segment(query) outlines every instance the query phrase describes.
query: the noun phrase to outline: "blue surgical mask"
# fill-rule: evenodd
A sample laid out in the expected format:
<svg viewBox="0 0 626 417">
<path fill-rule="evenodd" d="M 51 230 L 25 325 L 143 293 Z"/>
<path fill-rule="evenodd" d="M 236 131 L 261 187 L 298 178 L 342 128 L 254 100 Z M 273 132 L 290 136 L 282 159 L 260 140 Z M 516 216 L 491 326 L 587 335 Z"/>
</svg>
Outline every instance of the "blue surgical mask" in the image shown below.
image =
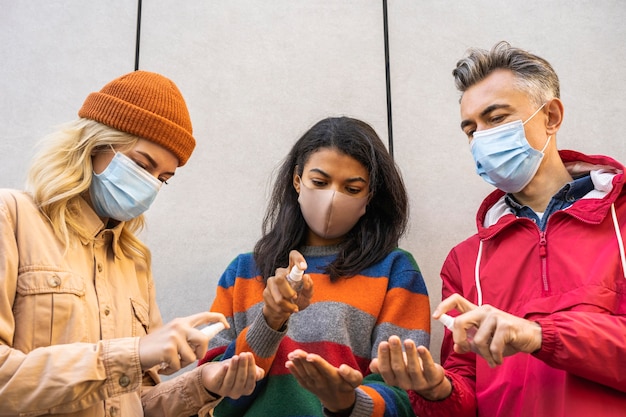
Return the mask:
<svg viewBox="0 0 626 417">
<path fill-rule="evenodd" d="M 515 193 L 521 191 L 533 178 L 539 167 L 551 137 L 548 138 L 544 147 L 541 151 L 532 148 L 525 137 L 524 125 L 534 117 L 545 105 L 540 106 L 524 123 L 520 120 L 504 124 L 490 129 L 474 132 L 470 148 L 476 164 L 477 172 L 486 182 L 493 185 L 499 189 L 508 193 Z"/>
<path fill-rule="evenodd" d="M 99 216 L 106 217 L 121 221 L 127 221 L 139 216 L 147 210 L 156 197 L 162 183 L 121 152 L 116 152 L 114 157 L 104 171 L 99 174 L 93 173 L 90 189 L 90 195 L 94 209 Z"/>
</svg>

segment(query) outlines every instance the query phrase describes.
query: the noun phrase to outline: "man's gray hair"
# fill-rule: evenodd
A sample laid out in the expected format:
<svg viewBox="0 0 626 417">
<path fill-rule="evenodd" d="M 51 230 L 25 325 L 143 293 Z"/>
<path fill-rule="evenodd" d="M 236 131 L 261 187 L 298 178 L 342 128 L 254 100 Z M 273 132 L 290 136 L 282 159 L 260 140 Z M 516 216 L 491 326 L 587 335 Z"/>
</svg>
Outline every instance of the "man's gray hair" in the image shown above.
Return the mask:
<svg viewBox="0 0 626 417">
<path fill-rule="evenodd" d="M 558 77 L 552 66 L 544 59 L 525 50 L 513 47 L 507 41 L 501 41 L 492 47 L 490 51 L 477 48 L 470 48 L 462 59 L 458 61 L 453 72 L 457 89 L 462 93 L 475 84 L 483 80 L 494 71 L 501 69 L 511 71 L 516 78 L 516 86 L 521 91 L 527 94 L 532 101 L 538 106 L 553 98 L 560 98 L 560 90 Z"/>
</svg>

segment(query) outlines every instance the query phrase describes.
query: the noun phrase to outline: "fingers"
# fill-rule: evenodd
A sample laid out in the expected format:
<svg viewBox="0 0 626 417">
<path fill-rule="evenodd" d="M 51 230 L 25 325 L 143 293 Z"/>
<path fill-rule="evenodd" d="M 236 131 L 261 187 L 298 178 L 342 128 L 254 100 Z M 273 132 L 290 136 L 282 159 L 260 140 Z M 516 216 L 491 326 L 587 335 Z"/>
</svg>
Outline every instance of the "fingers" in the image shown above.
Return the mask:
<svg viewBox="0 0 626 417">
<path fill-rule="evenodd" d="M 343 410 L 353 405 L 356 399 L 355 388 L 361 384 L 362 380 L 362 374 L 357 370 L 353 369 L 346 365 L 341 365 L 338 369 L 318 355 L 314 354 L 307 354 L 306 352 L 297 350 L 288 354 L 288 360 L 285 364 L 294 377 L 301 386 L 316 395 L 322 404 L 327 408 L 331 410 Z"/>
<path fill-rule="evenodd" d="M 185 317 L 180 319 L 186 322 L 191 327 L 196 327 L 207 324 L 211 323 L 220 322 L 224 324 L 226 328 L 230 327 L 225 317 L 222 313 L 205 311 L 196 314 Z"/>
<path fill-rule="evenodd" d="M 343 363 L 338 369 L 340 374 L 346 383 L 348 383 L 351 387 L 356 388 L 362 384 L 363 380 L 363 376 L 361 372 Z"/>
<path fill-rule="evenodd" d="M 263 295 L 264 304 L 263 309 L 263 314 L 269 326 L 276 330 L 280 329 L 293 313 L 297 312 L 300 308 L 297 302 L 297 293 L 289 284 L 286 278 L 288 271 L 286 268 L 278 268 L 274 276 L 267 279 Z M 305 283 L 310 282 L 310 278 L 306 274 L 302 281 L 310 288 L 311 286 Z M 302 309 L 308 305 L 308 302 L 302 305 Z"/>
<path fill-rule="evenodd" d="M 269 300 L 275 308 L 291 313 L 297 311 L 297 307 L 293 300 L 297 294 L 288 283 L 285 277 L 286 273 L 279 275 L 277 270 L 277 275 L 268 279 L 266 285 L 266 290 L 268 290 Z"/>
<path fill-rule="evenodd" d="M 294 265 L 298 265 L 298 268 L 304 271 L 305 270 L 307 269 L 307 265 L 306 261 L 304 257 L 301 253 L 296 250 L 291 250 L 289 254 L 289 266 L 288 270 L 290 271 L 291 269 Z"/>
<path fill-rule="evenodd" d="M 314 389 L 318 384 L 323 385 L 327 385 L 327 381 L 336 375 L 336 369 L 326 361 L 318 355 L 308 353 L 298 349 L 288 354 L 288 360 L 286 366 L 302 386 L 310 390 Z"/>
<path fill-rule="evenodd" d="M 405 349 L 408 348 L 407 353 L 403 352 L 401 340 L 398 336 L 391 336 L 387 342 L 380 342 L 378 350 L 378 369 L 380 374 L 387 383 L 405 389 L 411 389 L 413 386 L 412 378 L 418 378 L 421 373 L 421 369 L 413 341 L 405 341 Z M 416 367 L 413 369 L 409 368 L 412 366 Z"/>
<path fill-rule="evenodd" d="M 254 357 L 252 353 L 248 352 L 244 352 L 221 362 L 213 362 L 204 365 L 202 372 L 203 385 L 210 391 L 219 395 L 236 399 L 244 395 L 251 395 L 256 386 L 256 382 L 260 380 L 264 377 L 264 370 L 255 365 Z"/>
<path fill-rule="evenodd" d="M 472 303 L 464 298 L 459 294 L 455 293 L 450 296 L 441 302 L 435 309 L 433 313 L 433 318 L 438 319 L 442 314 L 455 309 L 460 312 L 463 313 L 477 308 L 478 306 Z"/>
<path fill-rule="evenodd" d="M 474 305 L 456 294 L 441 302 L 432 317 L 439 316 L 448 309 L 457 309 L 463 313 L 455 317 L 452 331 L 454 343 L 454 350 L 458 353 L 466 353 L 471 350 L 484 358 L 488 363 L 492 367 L 502 364 L 505 357 L 520 352 L 532 353 L 541 347 L 542 336 L 541 327 L 536 323 L 513 315 L 486 304 L 479 307 Z"/>
<path fill-rule="evenodd" d="M 426 382 L 429 387 L 440 382 L 442 377 L 441 372 L 442 368 L 437 366 L 432 357 L 432 356 L 427 348 L 423 346 L 420 346 L 415 349 L 419 360 L 418 364 L 413 363 L 409 365 L 409 368 L 415 367 L 419 366 L 422 371 L 422 377 Z"/>
<path fill-rule="evenodd" d="M 256 386 L 256 381 L 262 378 L 264 374 L 262 370 L 258 373 L 256 367 L 253 354 L 249 352 L 243 352 L 232 357 L 223 383 L 224 395 L 234 399 L 244 395 L 250 395 Z"/>
<path fill-rule="evenodd" d="M 197 314 L 175 319 L 141 338 L 139 344 L 139 353 L 142 369 L 146 370 L 159 364 L 161 373 L 169 374 L 187 366 L 203 356 L 207 349 L 209 338 L 195 327 L 208 323 L 219 322 L 230 328 L 223 314 L 205 311 Z"/>
</svg>

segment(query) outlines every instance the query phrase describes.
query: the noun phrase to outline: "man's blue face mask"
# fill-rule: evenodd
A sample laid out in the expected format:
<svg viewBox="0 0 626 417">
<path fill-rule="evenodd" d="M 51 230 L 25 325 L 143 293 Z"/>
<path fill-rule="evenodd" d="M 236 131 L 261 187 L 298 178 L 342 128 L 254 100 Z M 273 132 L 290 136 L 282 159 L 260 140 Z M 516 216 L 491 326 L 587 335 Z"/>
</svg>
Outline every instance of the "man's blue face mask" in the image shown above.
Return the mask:
<svg viewBox="0 0 626 417">
<path fill-rule="evenodd" d="M 121 221 L 127 221 L 137 217 L 147 210 L 156 197 L 162 183 L 121 152 L 116 152 L 114 157 L 104 171 L 99 174 L 94 173 L 90 187 L 90 195 L 94 209 L 99 216 L 106 217 Z"/>
<path fill-rule="evenodd" d="M 521 191 L 533 178 L 539 167 L 551 137 L 548 138 L 544 147 L 541 151 L 532 148 L 525 137 L 524 125 L 534 117 L 545 105 L 545 103 L 524 122 L 520 120 L 504 124 L 490 129 L 474 132 L 470 148 L 476 164 L 477 172 L 486 182 L 507 193 L 515 193 Z"/>
</svg>

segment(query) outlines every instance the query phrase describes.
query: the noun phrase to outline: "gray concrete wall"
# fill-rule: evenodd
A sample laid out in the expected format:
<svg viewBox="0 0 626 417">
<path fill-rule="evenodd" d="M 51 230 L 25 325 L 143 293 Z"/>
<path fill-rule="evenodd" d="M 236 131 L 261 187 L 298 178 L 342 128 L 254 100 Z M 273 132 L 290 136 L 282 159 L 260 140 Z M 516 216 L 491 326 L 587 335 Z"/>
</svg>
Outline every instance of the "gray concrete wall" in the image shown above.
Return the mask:
<svg viewBox="0 0 626 417">
<path fill-rule="evenodd" d="M 387 125 L 382 0 L 244 0 L 222 1 L 190 0 L 152 0 L 144 1 L 139 68 L 159 72 L 173 79 L 186 97 L 199 146 L 189 162 L 163 190 L 148 215 L 149 226 L 143 236 L 152 249 L 159 300 L 165 320 L 210 308 L 219 275 L 236 254 L 251 250 L 259 232 L 273 171 L 296 139 L 317 120 L 332 115 L 347 115 L 368 121 L 386 142 Z M 400 245 L 414 254 L 425 276 L 434 307 L 440 300 L 439 268 L 451 247 L 474 232 L 474 215 L 481 198 L 492 189 L 475 175 L 469 148 L 459 126 L 458 96 L 450 73 L 455 63 L 470 45 L 488 48 L 501 39 L 548 58 L 560 75 L 566 119 L 558 137 L 559 147 L 611 155 L 626 162 L 622 123 L 626 99 L 622 70 L 626 65 L 626 3 L 620 0 L 499 2 L 493 1 L 388 1 L 394 154 L 406 181 L 411 197 L 411 229 Z M 21 188 L 35 142 L 56 125 L 74 118 L 85 97 L 112 79 L 134 69 L 137 1 L 88 2 L 80 0 L 0 0 L 0 186 Z M 438 354 L 442 330 L 434 322 L 432 348 Z"/>
</svg>

